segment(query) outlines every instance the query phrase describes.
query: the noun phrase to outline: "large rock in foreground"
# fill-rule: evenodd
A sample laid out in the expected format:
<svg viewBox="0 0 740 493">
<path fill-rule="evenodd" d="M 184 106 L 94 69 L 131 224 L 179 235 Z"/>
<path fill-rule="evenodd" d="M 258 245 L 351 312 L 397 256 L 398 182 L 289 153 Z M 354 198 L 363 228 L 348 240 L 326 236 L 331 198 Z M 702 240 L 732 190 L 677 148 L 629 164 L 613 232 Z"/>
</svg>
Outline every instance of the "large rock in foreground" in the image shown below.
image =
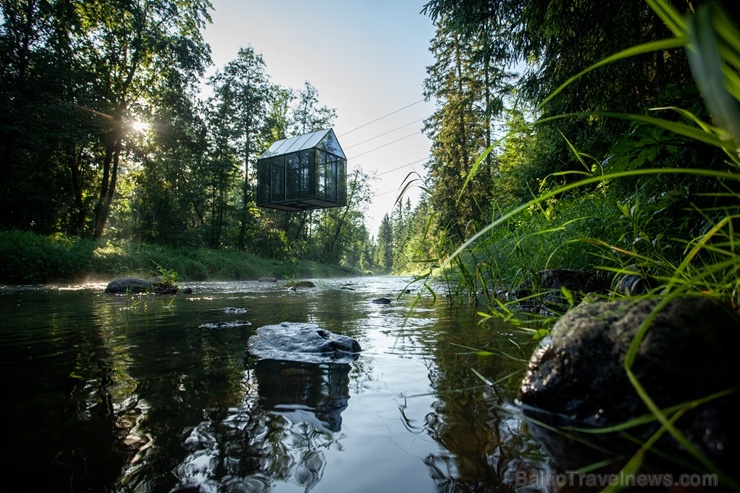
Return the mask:
<svg viewBox="0 0 740 493">
<path fill-rule="evenodd" d="M 359 344 L 356 340 L 344 335 L 335 334 L 310 323 L 298 323 L 284 322 L 278 325 L 269 325 L 258 328 L 253 336 L 249 337 L 248 348 L 250 353 L 260 359 L 265 359 L 309 363 L 348 363 L 356 359 L 361 349 Z"/>
<path fill-rule="evenodd" d="M 637 331 L 659 302 L 655 299 L 627 299 L 616 302 L 584 304 L 574 309 L 561 318 L 533 355 L 518 395 L 525 415 L 548 425 L 593 428 L 613 426 L 650 413 L 628 379 L 624 366 L 625 355 Z M 740 344 L 740 319 L 731 309 L 707 298 L 686 297 L 673 300 L 656 317 L 640 345 L 632 370 L 651 398 L 662 409 L 703 398 L 715 393 L 740 387 L 740 359 L 737 355 Z M 740 422 L 737 418 L 740 402 L 737 391 L 700 405 L 677 420 L 676 426 L 693 444 L 713 461 L 727 470 L 740 454 Z M 615 433 L 607 435 L 553 432 L 533 421 L 530 428 L 561 467 L 569 471 L 593 464 L 605 458 L 622 454 L 629 459 L 638 447 Z M 686 453 L 667 432 L 654 447 L 675 456 Z M 653 421 L 626 431 L 643 443 L 660 427 Z M 568 434 L 584 441 L 591 445 L 567 438 Z"/>
</svg>

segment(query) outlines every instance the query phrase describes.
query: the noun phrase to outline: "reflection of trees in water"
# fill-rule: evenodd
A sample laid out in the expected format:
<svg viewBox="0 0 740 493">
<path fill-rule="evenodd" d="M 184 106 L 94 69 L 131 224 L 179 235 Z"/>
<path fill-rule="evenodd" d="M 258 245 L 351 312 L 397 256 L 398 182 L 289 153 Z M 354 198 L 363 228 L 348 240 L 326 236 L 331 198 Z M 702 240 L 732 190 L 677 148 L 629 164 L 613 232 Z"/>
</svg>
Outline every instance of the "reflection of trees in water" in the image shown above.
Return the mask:
<svg viewBox="0 0 740 493">
<path fill-rule="evenodd" d="M 521 420 L 501 409 L 498 399 L 485 392 L 478 398 L 481 405 L 471 405 L 469 399 L 476 396 L 455 394 L 451 399 L 440 400 L 435 403 L 433 412 L 427 414 L 424 428 L 428 434 L 444 448 L 443 452 L 428 455 L 424 461 L 439 491 L 515 491 L 520 474 L 526 473 L 527 478 L 535 477 L 542 478 L 553 474 L 546 457 L 535 442 L 523 431 Z M 546 484 L 530 485 L 529 491 L 549 491 Z"/>
<path fill-rule="evenodd" d="M 273 483 L 292 482 L 309 491 L 321 480 L 326 466 L 324 451 L 330 448 L 341 448 L 341 412 L 346 408 L 348 399 L 349 365 L 318 365 L 270 361 L 259 361 L 255 367 L 255 374 L 259 383 L 259 398 L 250 397 L 237 407 L 207 411 L 206 418 L 184 435 L 183 444 L 189 454 L 172 470 L 179 483 L 174 490 L 197 488 L 203 491 L 267 491 Z"/>
<path fill-rule="evenodd" d="M 536 442 L 527 434 L 518 418 L 506 409 L 511 407 L 521 375 L 516 372 L 524 369 L 526 363 L 499 356 L 499 351 L 512 352 L 513 345 L 501 342 L 500 331 L 483 328 L 461 326 L 461 330 L 441 330 L 434 340 L 419 340 L 434 356 L 427 361 L 428 377 L 432 387 L 436 390 L 437 398 L 423 424 L 417 425 L 441 446 L 441 451 L 427 456 L 424 461 L 438 491 L 515 491 L 517 484 L 517 474 L 541 478 L 551 476 L 553 472 L 547 461 L 547 457 Z M 512 374 L 513 378 L 494 387 L 486 385 L 472 372 L 471 368 L 493 380 Z M 497 356 L 479 357 L 470 348 L 493 350 Z M 547 491 L 547 484 L 529 485 L 528 491 Z"/>
<path fill-rule="evenodd" d="M 308 491 L 320 481 L 325 467 L 324 450 L 338 445 L 339 437 L 316 430 L 312 425 L 304 423 L 294 423 L 281 416 L 275 415 L 260 407 L 254 400 L 236 409 L 231 409 L 223 416 L 214 415 L 198 424 L 184 438 L 183 444 L 189 452 L 185 459 L 172 470 L 178 481 L 175 491 L 197 488 L 201 491 L 267 491 L 273 483 L 293 481 Z"/>
<path fill-rule="evenodd" d="M 118 478 L 116 488 L 128 491 L 162 491 L 191 489 L 229 491 L 259 491 L 269 489 L 271 484 L 288 481 L 309 489 L 321 479 L 325 467 L 324 450 L 340 446 L 341 413 L 346 408 L 349 397 L 349 366 L 314 365 L 277 367 L 245 358 L 244 343 L 254 330 L 240 327 L 230 331 L 198 327 L 190 320 L 185 324 L 165 324 L 153 330 L 134 328 L 136 339 L 128 349 L 127 370 L 136 388 L 129 388 L 131 403 L 124 416 L 128 422 L 126 439 L 131 445 L 133 458 Z M 304 305 L 317 302 L 312 295 L 301 301 L 299 313 L 312 312 Z M 200 318 L 203 307 L 186 305 Z M 333 297 L 324 300 L 336 310 Z M 147 322 L 143 318 L 133 322 Z"/>
</svg>

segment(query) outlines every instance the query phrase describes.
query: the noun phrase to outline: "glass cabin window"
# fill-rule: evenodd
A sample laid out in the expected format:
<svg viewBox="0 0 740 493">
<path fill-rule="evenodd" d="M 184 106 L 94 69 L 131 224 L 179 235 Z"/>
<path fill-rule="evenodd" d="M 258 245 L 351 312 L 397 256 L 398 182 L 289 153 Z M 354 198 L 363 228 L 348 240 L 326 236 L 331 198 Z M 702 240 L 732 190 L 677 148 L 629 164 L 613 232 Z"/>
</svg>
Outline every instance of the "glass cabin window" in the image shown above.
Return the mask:
<svg viewBox="0 0 740 493">
<path fill-rule="evenodd" d="M 257 189 L 256 196 L 257 206 L 292 211 L 344 206 L 346 202 L 346 158 L 332 129 L 328 129 L 276 141 L 257 160 Z"/>
</svg>

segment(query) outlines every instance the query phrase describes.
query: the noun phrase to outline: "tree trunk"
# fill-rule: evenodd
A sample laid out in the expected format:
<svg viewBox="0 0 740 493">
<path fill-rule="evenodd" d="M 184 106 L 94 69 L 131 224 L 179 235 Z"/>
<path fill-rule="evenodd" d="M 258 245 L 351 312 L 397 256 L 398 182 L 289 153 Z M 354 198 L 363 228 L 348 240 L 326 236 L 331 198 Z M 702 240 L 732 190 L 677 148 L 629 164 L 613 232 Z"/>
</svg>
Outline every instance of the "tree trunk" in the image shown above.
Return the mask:
<svg viewBox="0 0 740 493">
<path fill-rule="evenodd" d="M 350 209 L 356 188 L 356 176 L 351 185 L 351 191 L 350 195 L 348 199 L 342 215 L 338 222 L 335 233 L 332 238 L 330 242 L 325 249 L 325 256 L 328 260 L 329 255 L 333 253 L 336 243 L 339 237 L 347 215 Z"/>
<path fill-rule="evenodd" d="M 74 144 L 68 143 L 65 150 L 68 166 L 70 170 L 72 186 L 74 197 L 74 219 L 72 229 L 72 234 L 81 237 L 84 233 L 86 217 L 83 200 L 83 191 L 82 174 L 80 168 L 80 161 L 75 153 L 76 148 Z"/>
<path fill-rule="evenodd" d="M 244 251 L 246 247 L 246 236 L 247 224 L 249 220 L 249 164 L 251 145 L 251 115 L 247 115 L 246 135 L 244 165 L 243 207 L 242 210 L 240 230 L 237 242 L 237 249 L 240 251 Z"/>
<path fill-rule="evenodd" d="M 103 175 L 98 198 L 95 208 L 95 224 L 93 238 L 97 240 L 103 235 L 109 214 L 110 208 L 115 192 L 120 156 L 122 145 L 121 136 L 120 121 L 116 121 L 110 143 L 107 147 L 103 165 Z"/>
</svg>

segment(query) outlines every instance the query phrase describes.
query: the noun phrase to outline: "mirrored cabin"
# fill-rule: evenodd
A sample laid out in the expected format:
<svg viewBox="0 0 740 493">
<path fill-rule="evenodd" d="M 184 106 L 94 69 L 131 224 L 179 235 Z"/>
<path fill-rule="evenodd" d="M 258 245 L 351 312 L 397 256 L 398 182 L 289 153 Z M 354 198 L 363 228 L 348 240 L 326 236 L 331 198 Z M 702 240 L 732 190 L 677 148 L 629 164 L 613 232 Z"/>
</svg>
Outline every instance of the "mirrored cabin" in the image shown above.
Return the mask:
<svg viewBox="0 0 740 493">
<path fill-rule="evenodd" d="M 326 129 L 285 139 L 274 142 L 257 160 L 257 190 L 256 203 L 258 207 L 270 208 L 291 211 L 299 211 L 320 208 L 340 207 L 346 205 L 346 157 L 332 129 Z"/>
</svg>

